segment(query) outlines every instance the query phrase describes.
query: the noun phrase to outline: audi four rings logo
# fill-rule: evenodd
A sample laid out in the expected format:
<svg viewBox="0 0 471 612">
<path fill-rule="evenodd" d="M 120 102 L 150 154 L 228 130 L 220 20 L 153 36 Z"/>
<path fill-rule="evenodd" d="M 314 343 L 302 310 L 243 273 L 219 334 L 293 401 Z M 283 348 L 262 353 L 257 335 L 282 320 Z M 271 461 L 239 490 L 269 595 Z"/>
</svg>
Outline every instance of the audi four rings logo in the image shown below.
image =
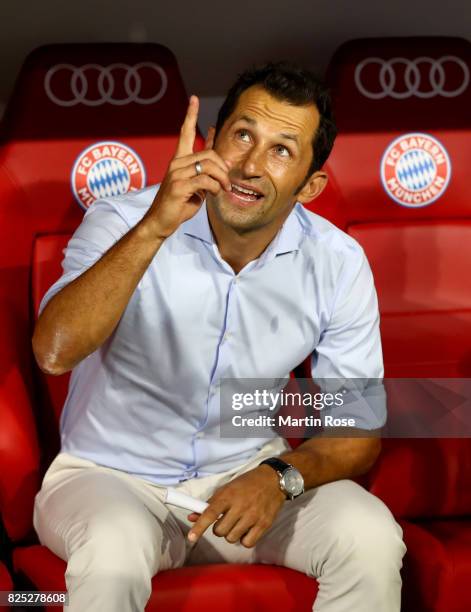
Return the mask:
<svg viewBox="0 0 471 612">
<path fill-rule="evenodd" d="M 116 63 L 105 66 L 97 64 L 88 64 L 81 66 L 76 66 L 69 64 L 58 64 L 49 69 L 45 75 L 44 86 L 47 97 L 58 106 L 67 107 L 72 107 L 79 104 L 94 107 L 108 103 L 117 106 L 123 106 L 133 102 L 142 105 L 149 105 L 158 102 L 164 95 L 167 89 L 168 81 L 165 71 L 158 65 L 152 62 L 142 62 L 132 66 L 122 63 Z M 145 89 L 144 86 L 144 70 L 145 72 Z"/>
<path fill-rule="evenodd" d="M 414 96 L 425 99 L 440 96 L 448 98 L 456 97 L 462 94 L 468 86 L 470 78 L 469 68 L 465 62 L 458 57 L 449 55 L 436 59 L 429 57 L 419 57 L 413 60 L 401 57 L 397 57 L 386 60 L 376 57 L 369 57 L 360 62 L 355 68 L 354 77 L 356 87 L 365 97 L 376 100 L 388 97 L 400 100 Z M 460 82 L 451 84 L 445 68 L 449 63 L 459 70 L 460 76 Z M 372 65 L 377 65 L 379 69 L 375 81 L 368 80 L 366 84 L 363 71 Z M 398 87 L 399 80 L 405 84 Z"/>
</svg>

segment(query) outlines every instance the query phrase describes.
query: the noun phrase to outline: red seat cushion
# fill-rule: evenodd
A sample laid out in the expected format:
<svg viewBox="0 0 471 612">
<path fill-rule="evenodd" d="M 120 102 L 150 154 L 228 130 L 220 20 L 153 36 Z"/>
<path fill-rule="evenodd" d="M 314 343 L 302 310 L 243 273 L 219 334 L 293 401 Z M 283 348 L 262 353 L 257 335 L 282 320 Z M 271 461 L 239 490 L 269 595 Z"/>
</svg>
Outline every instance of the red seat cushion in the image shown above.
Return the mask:
<svg viewBox="0 0 471 612">
<path fill-rule="evenodd" d="M 310 612 L 317 590 L 317 582 L 301 573 L 289 569 L 266 565 L 215 564 L 213 565 L 185 567 L 161 572 L 154 577 L 152 583 L 152 595 L 146 608 L 148 612 L 167 610 L 174 612 L 237 612 L 241 610 L 254 612 L 279 610 L 297 612 Z M 43 546 L 34 546 L 26 548 L 19 548 L 14 551 L 14 568 L 29 578 L 38 590 L 65 590 L 64 576 L 66 564 Z M 47 612 L 55 612 L 56 608 L 46 608 Z"/>
<path fill-rule="evenodd" d="M 462 612 L 471 610 L 471 519 L 460 521 L 434 521 L 420 524 L 402 523 L 404 537 L 408 552 L 404 560 L 404 569 L 403 608 L 405 612 Z"/>
<path fill-rule="evenodd" d="M 395 516 L 407 518 L 431 518 L 471 516 L 471 487 L 469 486 L 471 470 L 471 439 L 413 439 L 383 440 L 382 452 L 370 475 L 369 491 L 383 500 Z"/>
</svg>

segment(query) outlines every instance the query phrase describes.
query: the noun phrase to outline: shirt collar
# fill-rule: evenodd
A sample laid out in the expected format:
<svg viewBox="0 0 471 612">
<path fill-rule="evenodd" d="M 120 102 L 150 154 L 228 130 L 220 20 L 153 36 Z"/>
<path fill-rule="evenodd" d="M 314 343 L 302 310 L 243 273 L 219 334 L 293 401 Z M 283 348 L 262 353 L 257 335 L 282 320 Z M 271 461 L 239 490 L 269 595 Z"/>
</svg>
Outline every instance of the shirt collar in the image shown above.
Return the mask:
<svg viewBox="0 0 471 612">
<path fill-rule="evenodd" d="M 299 250 L 303 235 L 303 229 L 298 217 L 298 213 L 299 207 L 303 207 L 300 203 L 296 203 L 274 240 L 274 247 L 275 255 L 278 255 L 289 252 Z"/>
<path fill-rule="evenodd" d="M 204 201 L 199 210 L 193 217 L 186 221 L 181 225 L 184 234 L 190 235 L 210 244 L 215 243 L 211 228 L 209 224 L 206 207 L 206 201 Z"/>
<path fill-rule="evenodd" d="M 296 203 L 283 225 L 267 249 L 272 252 L 274 256 L 293 251 L 299 250 L 303 233 L 301 224 L 298 218 L 298 209 L 303 205 Z M 197 238 L 209 244 L 214 244 L 215 242 L 208 218 L 206 206 L 206 202 L 203 202 L 198 212 L 191 218 L 183 223 L 181 227 L 184 233 Z"/>
</svg>

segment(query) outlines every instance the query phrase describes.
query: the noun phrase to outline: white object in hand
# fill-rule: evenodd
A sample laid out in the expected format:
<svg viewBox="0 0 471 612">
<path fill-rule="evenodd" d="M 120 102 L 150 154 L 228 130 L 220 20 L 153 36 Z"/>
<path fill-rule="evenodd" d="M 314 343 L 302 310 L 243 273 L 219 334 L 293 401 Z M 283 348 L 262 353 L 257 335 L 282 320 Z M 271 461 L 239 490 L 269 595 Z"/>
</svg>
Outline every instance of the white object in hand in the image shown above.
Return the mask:
<svg viewBox="0 0 471 612">
<path fill-rule="evenodd" d="M 208 507 L 208 503 L 195 498 L 175 490 L 171 488 L 167 488 L 167 493 L 164 502 L 168 504 L 174 505 L 194 512 L 201 513 Z"/>
</svg>

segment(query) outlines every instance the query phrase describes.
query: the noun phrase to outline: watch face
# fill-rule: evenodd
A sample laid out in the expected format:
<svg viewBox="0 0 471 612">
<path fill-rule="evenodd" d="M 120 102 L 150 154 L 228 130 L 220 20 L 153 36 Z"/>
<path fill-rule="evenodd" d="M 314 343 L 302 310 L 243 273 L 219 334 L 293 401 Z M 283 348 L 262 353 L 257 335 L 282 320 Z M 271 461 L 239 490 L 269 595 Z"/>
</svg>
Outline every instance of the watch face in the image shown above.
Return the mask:
<svg viewBox="0 0 471 612">
<path fill-rule="evenodd" d="M 287 493 L 291 496 L 295 496 L 299 495 L 303 492 L 304 488 L 304 482 L 302 477 L 298 470 L 294 468 L 290 468 L 283 474 L 282 481 L 283 486 Z"/>
</svg>

